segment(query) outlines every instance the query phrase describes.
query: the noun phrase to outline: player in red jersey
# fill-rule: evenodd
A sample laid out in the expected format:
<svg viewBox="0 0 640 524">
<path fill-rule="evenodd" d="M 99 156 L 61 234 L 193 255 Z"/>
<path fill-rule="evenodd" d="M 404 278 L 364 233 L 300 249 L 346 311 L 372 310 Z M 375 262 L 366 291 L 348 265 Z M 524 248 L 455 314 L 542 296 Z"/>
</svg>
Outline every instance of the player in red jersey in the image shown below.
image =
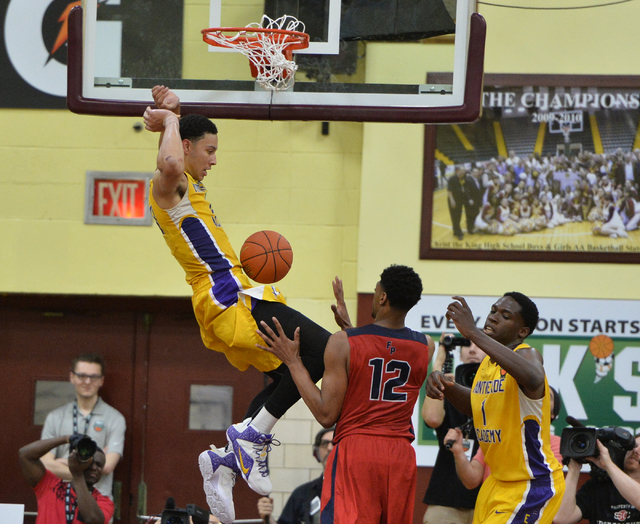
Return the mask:
<svg viewBox="0 0 640 524">
<path fill-rule="evenodd" d="M 274 317 L 277 334 L 262 322 L 264 345 L 258 346 L 273 353 L 288 366 L 302 397 L 316 419 L 326 428 L 337 422 L 334 438 L 334 448 L 328 459 L 323 487 L 321 523 L 408 524 L 412 522 L 417 470 L 415 455 L 411 442 L 414 438 L 411 417 L 416 400 L 427 375 L 428 365 L 435 348 L 432 338 L 405 327 L 405 315 L 421 299 L 422 281 L 412 268 L 394 264 L 383 271 L 375 289 L 372 314 L 375 323 L 363 327 L 346 329 L 332 335 L 325 349 L 325 369 L 320 390 L 311 379 L 299 356 L 299 329 L 295 333 L 294 340 L 289 340 Z M 345 307 L 342 326 L 351 326 Z"/>
</svg>

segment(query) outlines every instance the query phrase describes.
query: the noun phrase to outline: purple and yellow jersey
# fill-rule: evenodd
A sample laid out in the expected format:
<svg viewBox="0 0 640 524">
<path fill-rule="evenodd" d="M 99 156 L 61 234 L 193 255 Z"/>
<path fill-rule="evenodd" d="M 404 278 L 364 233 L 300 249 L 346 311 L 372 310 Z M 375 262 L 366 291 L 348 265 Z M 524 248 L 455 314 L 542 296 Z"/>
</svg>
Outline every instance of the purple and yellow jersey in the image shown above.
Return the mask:
<svg viewBox="0 0 640 524">
<path fill-rule="evenodd" d="M 471 400 L 475 430 L 478 441 L 493 476 L 500 481 L 520 481 L 547 476 L 562 469 L 551 450 L 550 443 L 550 397 L 548 384 L 545 376 L 545 391 L 542 399 L 530 399 L 523 393 L 515 379 L 487 356 L 482 362 L 475 377 L 471 390 Z M 525 344 L 520 344 L 514 351 L 530 347 Z"/>
<path fill-rule="evenodd" d="M 287 303 L 278 288 L 272 285 L 253 287 L 245 274 L 229 240 L 206 197 L 207 191 L 203 184 L 194 180 L 189 174 L 185 173 L 188 182 L 187 190 L 179 203 L 171 209 L 160 209 L 153 197 L 153 180 L 149 196 L 151 211 L 173 255 L 185 271 L 187 281 L 192 287 L 194 312 L 200 326 L 203 342 L 211 349 L 224 353 L 231 364 L 242 371 L 252 365 L 261 371 L 270 371 L 282 364 L 274 355 L 254 347 L 256 343 L 264 343 L 255 333 L 257 326 L 251 314 L 252 298 Z"/>
</svg>

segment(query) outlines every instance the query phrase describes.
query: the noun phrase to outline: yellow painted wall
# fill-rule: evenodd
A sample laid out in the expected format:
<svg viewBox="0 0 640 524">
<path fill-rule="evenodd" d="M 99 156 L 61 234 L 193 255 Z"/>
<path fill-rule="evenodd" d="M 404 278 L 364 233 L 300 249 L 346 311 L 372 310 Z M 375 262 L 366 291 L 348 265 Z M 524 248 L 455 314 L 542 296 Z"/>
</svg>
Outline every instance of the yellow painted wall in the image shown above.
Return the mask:
<svg viewBox="0 0 640 524">
<path fill-rule="evenodd" d="M 489 262 L 419 260 L 423 126 L 411 124 L 380 124 L 366 123 L 364 131 L 361 204 L 358 257 L 358 292 L 369 292 L 384 267 L 390 263 L 402 263 L 414 266 L 422 276 L 427 294 L 500 295 L 506 291 L 517 290 L 537 297 L 640 298 L 640 271 L 635 265 L 617 264 L 593 264 Z M 481 5 L 479 11 L 487 20 L 487 41 L 485 67 L 486 73 L 640 74 L 640 63 L 630 58 L 640 46 L 640 34 L 635 26 L 640 16 L 640 3 L 631 2 L 615 6 L 580 10 L 554 11 L 536 11 L 493 7 Z M 412 55 L 413 70 L 404 73 L 406 78 L 423 78 L 426 72 L 446 71 L 449 58 L 445 45 L 403 46 L 401 55 Z M 398 45 L 369 44 L 367 50 L 367 76 L 370 81 L 384 81 L 398 54 Z M 505 4 L 556 7 L 577 5 L 569 0 L 530 0 L 526 2 L 500 2 Z"/>
<path fill-rule="evenodd" d="M 190 289 L 155 225 L 147 227 L 84 225 L 85 171 L 150 171 L 154 170 L 158 135 L 133 130 L 133 125 L 142 119 L 81 116 L 64 111 L 4 110 L 0 112 L 0 126 L 7 131 L 0 136 L 0 154 L 3 160 L 0 175 L 0 292 L 147 295 L 189 295 Z M 340 274 L 354 281 L 359 200 L 362 125 L 354 123 L 331 123 L 329 136 L 322 136 L 320 122 L 255 122 L 227 120 L 218 122 L 220 133 L 219 163 L 206 179 L 210 199 L 237 250 L 248 235 L 260 229 L 273 229 L 284 233 L 294 248 L 294 269 L 282 282 L 283 292 L 310 315 L 330 318 L 329 303 L 333 275 Z"/>
<path fill-rule="evenodd" d="M 280 285 L 292 305 L 328 327 L 332 326 L 330 281 L 335 274 L 344 277 L 350 307 L 354 309 L 356 292 L 370 292 L 386 264 L 397 262 L 415 266 L 424 277 L 427 292 L 495 295 L 512 288 L 537 296 L 566 296 L 638 298 L 640 275 L 634 265 L 620 265 L 419 261 L 418 253 L 422 174 L 423 126 L 407 124 L 331 123 L 329 136 L 322 136 L 318 122 L 261 122 L 221 120 L 219 163 L 206 180 L 215 209 L 237 249 L 251 232 L 267 228 L 281 231 L 294 245 L 294 267 Z M 0 292 L 187 296 L 190 291 L 156 228 L 84 225 L 85 176 L 86 170 L 149 171 L 154 169 L 157 135 L 133 130 L 133 125 L 142 119 L 80 116 L 65 111 L 0 110 Z M 637 21 L 640 17 L 640 4 L 632 2 L 617 6 L 579 11 L 527 11 L 480 6 L 488 24 L 486 72 L 509 73 L 640 74 L 640 62 L 631 58 L 640 45 Z M 422 82 L 427 71 L 440 71 L 449 67 L 453 50 L 451 45 L 367 44 L 366 73 L 370 81 L 393 75 L 403 81 Z M 205 0 L 191 2 L 184 25 L 193 28 L 206 18 Z M 528 0 L 530 5 L 570 5 L 569 1 Z M 253 9 L 259 2 L 242 2 L 243 9 Z"/>
</svg>

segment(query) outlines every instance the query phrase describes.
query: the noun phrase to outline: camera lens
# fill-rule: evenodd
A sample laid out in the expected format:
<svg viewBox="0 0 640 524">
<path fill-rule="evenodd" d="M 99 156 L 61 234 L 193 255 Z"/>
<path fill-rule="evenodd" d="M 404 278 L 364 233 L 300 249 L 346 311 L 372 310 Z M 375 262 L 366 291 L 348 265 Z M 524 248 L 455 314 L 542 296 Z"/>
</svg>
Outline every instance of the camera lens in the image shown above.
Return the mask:
<svg viewBox="0 0 640 524">
<path fill-rule="evenodd" d="M 77 442 L 76 448 L 79 460 L 84 462 L 88 460 L 95 454 L 97 447 L 96 443 L 89 437 L 85 436 Z"/>
<path fill-rule="evenodd" d="M 570 443 L 570 450 L 574 453 L 580 454 L 587 450 L 589 446 L 589 437 L 585 434 L 576 434 Z"/>
</svg>

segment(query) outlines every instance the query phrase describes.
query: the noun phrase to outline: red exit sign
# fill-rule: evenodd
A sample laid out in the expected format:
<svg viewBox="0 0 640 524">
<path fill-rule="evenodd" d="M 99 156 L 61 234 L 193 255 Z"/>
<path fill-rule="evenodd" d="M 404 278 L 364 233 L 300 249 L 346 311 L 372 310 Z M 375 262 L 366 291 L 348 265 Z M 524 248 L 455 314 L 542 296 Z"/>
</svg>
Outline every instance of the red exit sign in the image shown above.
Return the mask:
<svg viewBox="0 0 640 524">
<path fill-rule="evenodd" d="M 87 172 L 87 197 L 85 222 L 97 224 L 136 225 L 151 225 L 148 199 L 149 181 L 152 177 L 152 173 L 119 173 Z"/>
</svg>

